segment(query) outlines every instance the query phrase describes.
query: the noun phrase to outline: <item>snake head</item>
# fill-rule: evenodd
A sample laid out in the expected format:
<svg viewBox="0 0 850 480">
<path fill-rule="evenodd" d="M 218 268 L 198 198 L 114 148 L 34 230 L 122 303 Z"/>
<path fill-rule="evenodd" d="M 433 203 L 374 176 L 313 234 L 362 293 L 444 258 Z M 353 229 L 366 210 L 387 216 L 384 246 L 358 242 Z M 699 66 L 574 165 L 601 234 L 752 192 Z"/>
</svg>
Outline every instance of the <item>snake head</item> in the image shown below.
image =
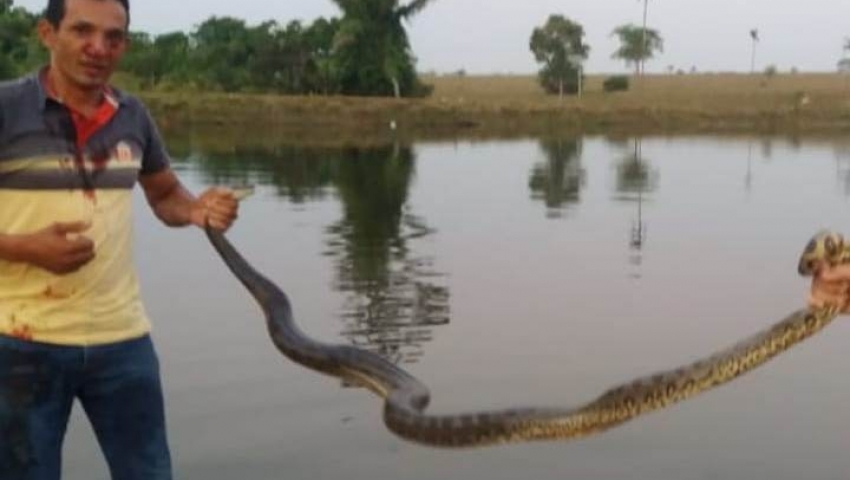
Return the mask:
<svg viewBox="0 0 850 480">
<path fill-rule="evenodd" d="M 821 231 L 814 236 L 809 242 L 799 260 L 798 269 L 799 275 L 808 276 L 816 274 L 819 270 L 825 266 L 834 266 L 845 261 L 845 242 L 843 236 L 839 233 L 828 231 Z"/>
</svg>

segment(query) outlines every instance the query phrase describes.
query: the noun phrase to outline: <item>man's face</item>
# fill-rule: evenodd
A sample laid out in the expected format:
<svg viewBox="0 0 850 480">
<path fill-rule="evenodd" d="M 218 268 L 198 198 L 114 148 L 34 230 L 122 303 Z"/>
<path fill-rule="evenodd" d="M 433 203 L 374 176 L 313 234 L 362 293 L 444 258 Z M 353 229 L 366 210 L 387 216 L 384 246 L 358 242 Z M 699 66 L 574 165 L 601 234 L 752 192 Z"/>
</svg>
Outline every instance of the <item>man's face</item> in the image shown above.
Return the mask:
<svg viewBox="0 0 850 480">
<path fill-rule="evenodd" d="M 44 19 L 39 23 L 39 33 L 42 40 L 51 53 L 51 66 L 59 70 L 59 74 L 76 88 L 91 90 L 103 88 L 107 83 L 127 47 L 127 12 L 119 2 L 111 0 L 65 0 L 65 15 L 57 29 Z"/>
</svg>

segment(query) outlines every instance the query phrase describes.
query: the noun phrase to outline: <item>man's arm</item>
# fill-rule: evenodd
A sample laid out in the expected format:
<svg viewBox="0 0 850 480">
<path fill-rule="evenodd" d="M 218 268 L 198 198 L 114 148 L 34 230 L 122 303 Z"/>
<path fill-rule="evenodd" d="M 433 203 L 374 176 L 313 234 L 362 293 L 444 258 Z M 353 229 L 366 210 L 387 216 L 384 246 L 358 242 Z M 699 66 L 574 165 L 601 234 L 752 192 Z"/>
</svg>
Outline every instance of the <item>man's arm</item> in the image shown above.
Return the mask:
<svg viewBox="0 0 850 480">
<path fill-rule="evenodd" d="M 14 235 L 0 234 L 0 260 L 3 260 L 11 262 L 19 262 L 22 258 L 22 248 L 23 244 L 21 236 Z"/>
<path fill-rule="evenodd" d="M 207 224 L 217 230 L 227 230 L 237 217 L 238 203 L 234 194 L 230 189 L 219 187 L 210 188 L 196 197 L 184 187 L 172 169 L 166 168 L 154 173 L 140 175 L 140 181 L 148 202 L 157 217 L 167 225 L 175 227 L 193 225 L 204 228 Z"/>
</svg>

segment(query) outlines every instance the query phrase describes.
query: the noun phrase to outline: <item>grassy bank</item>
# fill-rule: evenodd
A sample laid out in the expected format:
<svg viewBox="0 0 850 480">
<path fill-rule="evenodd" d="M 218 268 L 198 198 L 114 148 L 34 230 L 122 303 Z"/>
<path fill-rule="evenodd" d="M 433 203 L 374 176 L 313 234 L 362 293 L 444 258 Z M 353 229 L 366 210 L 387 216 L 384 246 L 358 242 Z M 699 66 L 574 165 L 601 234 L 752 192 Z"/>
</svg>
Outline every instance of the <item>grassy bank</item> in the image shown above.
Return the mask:
<svg viewBox="0 0 850 480">
<path fill-rule="evenodd" d="M 835 74 L 797 74 L 775 75 L 703 74 L 699 75 L 656 75 L 633 81 L 631 91 L 615 93 L 602 92 L 602 76 L 589 76 L 583 97 L 566 97 L 562 100 L 543 93 L 532 76 L 445 76 L 425 78 L 435 86 L 433 96 L 423 99 L 396 99 L 311 96 L 307 97 L 235 94 L 142 93 L 154 114 L 166 130 L 187 128 L 245 130 L 306 138 L 336 137 L 357 139 L 402 136 L 414 138 L 480 137 L 509 137 L 569 132 L 594 133 L 736 133 L 793 134 L 850 132 L 850 76 Z M 388 127 L 392 121 L 398 127 L 394 132 Z"/>
</svg>

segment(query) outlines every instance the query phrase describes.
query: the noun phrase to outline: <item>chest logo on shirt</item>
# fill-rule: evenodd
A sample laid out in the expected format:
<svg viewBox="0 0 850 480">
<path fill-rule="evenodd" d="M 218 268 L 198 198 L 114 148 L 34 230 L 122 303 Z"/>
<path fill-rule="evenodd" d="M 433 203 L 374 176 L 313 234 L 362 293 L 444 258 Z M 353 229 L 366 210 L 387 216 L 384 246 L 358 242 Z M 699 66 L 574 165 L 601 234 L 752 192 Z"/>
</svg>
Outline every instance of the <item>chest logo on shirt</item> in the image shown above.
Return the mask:
<svg viewBox="0 0 850 480">
<path fill-rule="evenodd" d="M 133 154 L 132 149 L 129 144 L 121 140 L 116 146 L 115 151 L 115 157 L 118 162 L 133 162 Z"/>
</svg>

